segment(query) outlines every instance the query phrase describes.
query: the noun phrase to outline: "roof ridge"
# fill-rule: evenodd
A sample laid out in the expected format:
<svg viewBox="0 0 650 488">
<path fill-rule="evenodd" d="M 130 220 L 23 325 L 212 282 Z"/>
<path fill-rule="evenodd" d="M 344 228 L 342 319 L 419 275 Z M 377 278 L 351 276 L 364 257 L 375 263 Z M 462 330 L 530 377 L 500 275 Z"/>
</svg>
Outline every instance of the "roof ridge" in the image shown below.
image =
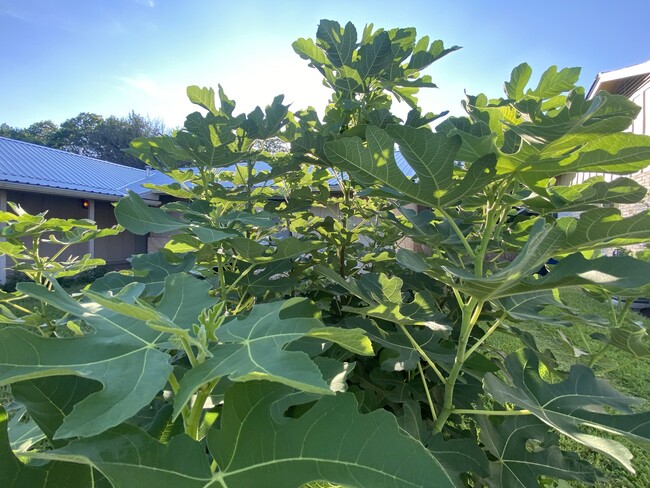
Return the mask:
<svg viewBox="0 0 650 488">
<path fill-rule="evenodd" d="M 98 162 L 110 165 L 117 166 L 121 168 L 126 168 L 146 173 L 146 170 L 109 161 L 68 151 L 47 146 L 2 136 L 0 136 L 0 140 L 10 141 L 14 143 L 22 144 L 31 146 L 36 147 L 40 149 L 44 149 L 55 152 L 78 157 L 90 159 Z"/>
</svg>

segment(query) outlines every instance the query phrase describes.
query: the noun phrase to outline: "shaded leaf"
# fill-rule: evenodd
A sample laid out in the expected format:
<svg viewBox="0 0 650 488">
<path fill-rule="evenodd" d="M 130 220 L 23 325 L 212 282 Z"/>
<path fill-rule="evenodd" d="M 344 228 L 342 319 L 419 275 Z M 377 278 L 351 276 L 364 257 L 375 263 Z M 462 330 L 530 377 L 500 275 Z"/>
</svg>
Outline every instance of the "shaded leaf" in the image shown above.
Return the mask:
<svg viewBox="0 0 650 488">
<path fill-rule="evenodd" d="M 77 404 L 54 435 L 54 439 L 76 436 L 90 436 L 120 423 L 135 414 L 163 388 L 171 371 L 168 355 L 152 347 L 162 338 L 161 334 L 150 329 L 140 320 L 125 317 L 92 303 L 81 304 L 73 299 L 58 286 L 52 291 L 40 285 L 26 283 L 18 286 L 22 292 L 82 319 L 95 330 L 94 334 L 61 339 L 38 336 L 22 328 L 10 327 L 0 329 L 0 382 L 4 384 L 12 382 L 50 376 L 75 375 L 101 382 L 103 389 L 86 397 Z"/>
<path fill-rule="evenodd" d="M 0 485 L 4 488 L 50 488 L 73 487 L 95 487 L 90 467 L 61 462 L 52 462 L 45 465 L 31 466 L 23 464 L 12 452 L 7 431 L 8 417 L 4 408 L 0 407 L 0 467 Z"/>
<path fill-rule="evenodd" d="M 580 481 L 586 483 L 594 483 L 597 478 L 597 471 L 587 462 L 580 459 L 576 453 L 562 452 L 557 444 L 559 440 L 557 434 L 551 432 L 546 425 L 533 416 L 519 416 L 500 419 L 486 416 L 479 416 L 476 420 L 480 428 L 479 437 L 481 441 L 497 460 L 490 463 L 490 476 L 487 480 L 489 486 L 496 488 L 509 487 L 528 488 L 539 485 L 539 476 Z"/>
<path fill-rule="evenodd" d="M 484 379 L 485 390 L 499 402 L 513 404 L 522 409 L 528 410 L 543 422 L 577 442 L 614 459 L 634 473 L 631 463 L 632 455 L 626 447 L 614 440 L 595 436 L 582 430 L 580 426 L 587 426 L 610 433 L 619 434 L 631 441 L 645 447 L 650 446 L 650 412 L 635 414 L 631 413 L 630 407 L 643 401 L 626 396 L 617 391 L 604 380 L 596 378 L 592 370 L 582 365 L 573 365 L 566 380 L 559 383 L 549 384 L 540 377 L 538 357 L 530 351 L 524 349 L 523 352 L 510 354 L 504 363 L 511 378 L 512 386 L 505 383 L 490 373 Z M 619 415 L 603 413 L 603 407 L 626 413 Z"/>
<path fill-rule="evenodd" d="M 346 394 L 323 398 L 298 419 L 285 418 L 280 421 L 273 421 L 267 410 L 289 392 L 284 388 L 279 388 L 264 382 L 253 382 L 235 386 L 227 393 L 223 415 L 222 429 L 209 433 L 208 444 L 221 470 L 218 474 L 222 481 L 219 486 L 233 488 L 253 486 L 297 488 L 310 481 L 328 481 L 349 486 L 374 488 L 381 487 L 453 487 L 452 476 L 419 442 L 400 431 L 394 417 L 386 411 L 377 411 L 364 415 L 359 414 L 354 396 Z"/>
</svg>

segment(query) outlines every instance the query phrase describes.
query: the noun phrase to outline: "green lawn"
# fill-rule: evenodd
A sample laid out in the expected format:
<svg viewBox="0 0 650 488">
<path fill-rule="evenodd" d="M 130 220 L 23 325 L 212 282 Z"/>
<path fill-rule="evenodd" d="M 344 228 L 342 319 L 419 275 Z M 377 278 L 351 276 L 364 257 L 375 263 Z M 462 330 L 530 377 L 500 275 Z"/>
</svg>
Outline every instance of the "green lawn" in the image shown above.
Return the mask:
<svg viewBox="0 0 650 488">
<path fill-rule="evenodd" d="M 642 410 L 650 409 L 650 361 L 636 357 L 620 350 L 609 348 L 594 366 L 594 370 L 597 376 L 607 379 L 620 391 L 646 400 Z M 602 349 L 603 344 L 590 338 L 590 334 L 603 330 L 580 325 L 564 328 L 550 326 L 542 328 L 533 323 L 516 323 L 516 327 L 533 334 L 540 350 L 550 349 L 557 359 L 561 369 L 566 370 L 576 362 L 584 363 L 588 361 L 584 356 L 576 357 L 574 349 L 561 339 L 561 332 L 574 346 L 583 351 L 590 352 Z M 604 456 L 596 454 L 570 441 L 565 441 L 564 448 L 578 451 L 582 456 L 607 474 L 610 479 L 597 485 L 602 488 L 641 487 L 650 487 L 650 452 L 623 441 L 634 455 L 633 463 L 637 469 L 637 476 L 632 475 Z M 561 292 L 561 299 L 568 305 L 578 310 L 583 314 L 607 315 L 610 308 L 607 304 L 596 301 L 578 290 L 569 290 Z M 505 333 L 497 333 L 491 340 L 492 345 L 509 353 L 521 347 L 521 341 Z M 629 319 L 636 321 L 641 321 L 646 327 L 650 327 L 650 319 L 631 311 Z M 571 486 L 584 486 L 578 482 Z"/>
</svg>

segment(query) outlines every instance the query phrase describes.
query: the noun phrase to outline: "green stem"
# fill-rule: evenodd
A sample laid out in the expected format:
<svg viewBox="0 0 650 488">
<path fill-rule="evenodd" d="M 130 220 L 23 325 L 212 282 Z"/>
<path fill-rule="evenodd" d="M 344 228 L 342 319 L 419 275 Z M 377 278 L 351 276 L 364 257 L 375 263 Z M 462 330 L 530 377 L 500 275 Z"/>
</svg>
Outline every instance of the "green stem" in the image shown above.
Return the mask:
<svg viewBox="0 0 650 488">
<path fill-rule="evenodd" d="M 433 402 L 430 393 L 427 383 L 426 378 L 424 374 L 423 369 L 419 361 L 418 361 L 417 365 L 426 395 L 429 406 L 433 420 L 435 421 L 437 420 L 437 416 Z"/>
<path fill-rule="evenodd" d="M 18 310 L 28 314 L 29 314 L 33 313 L 29 310 L 19 305 L 15 304 L 10 301 L 6 301 L 6 302 L 9 306 L 13 307 Z"/>
<path fill-rule="evenodd" d="M 609 348 L 611 344 L 605 344 L 599 351 L 591 355 L 590 362 L 589 360 L 588 366 L 589 368 L 593 368 L 598 359 L 600 359 L 603 355 Z"/>
<path fill-rule="evenodd" d="M 207 399 L 220 379 L 216 379 L 201 387 L 197 393 L 195 401 L 190 410 L 186 425 L 186 433 L 195 440 L 199 441 L 200 427 L 204 406 Z"/>
<path fill-rule="evenodd" d="M 241 280 L 251 271 L 258 265 L 252 263 L 249 267 L 239 274 L 239 276 L 234 280 L 232 284 L 227 287 L 227 293 L 230 293 Z"/>
<path fill-rule="evenodd" d="M 436 208 L 447 220 L 452 228 L 455 232 L 459 238 L 469 256 L 473 259 L 476 259 L 476 255 L 474 251 L 469 244 L 466 238 L 452 217 L 447 211 L 442 208 Z"/>
<path fill-rule="evenodd" d="M 616 321 L 616 325 L 621 327 L 624 323 L 626 319 L 628 313 L 634 301 L 633 299 L 629 298 L 627 299 L 626 299 L 622 310 L 620 315 Z"/>
<path fill-rule="evenodd" d="M 456 354 L 455 361 L 450 373 L 445 383 L 445 388 L 443 406 L 434 427 L 437 432 L 441 432 L 447 420 L 454 409 L 453 402 L 455 385 L 462 370 L 466 357 L 466 349 L 472 329 L 478 319 L 483 307 L 483 303 L 472 297 L 462 309 L 462 320 L 458 348 Z"/>
<path fill-rule="evenodd" d="M 219 252 L 222 248 L 216 252 L 215 256 L 217 263 L 220 290 L 221 298 L 222 302 L 225 302 L 227 297 L 226 282 L 223 267 L 222 255 Z"/>
<path fill-rule="evenodd" d="M 51 261 L 55 261 L 62 253 L 70 247 L 70 244 L 65 244 L 67 245 L 62 246 L 54 255 L 49 258 Z"/>
<path fill-rule="evenodd" d="M 482 337 L 478 339 L 476 343 L 468 350 L 465 355 L 465 359 L 469 358 L 492 334 L 503 322 L 503 320 L 507 317 L 507 313 L 505 311 L 502 316 L 498 318 L 495 322 L 485 333 Z"/>
<path fill-rule="evenodd" d="M 440 380 L 444 383 L 446 380 L 440 371 L 430 358 L 408 331 L 404 325 L 398 323 L 398 325 L 402 331 L 406 336 L 416 350 L 425 361 L 429 365 Z"/>
<path fill-rule="evenodd" d="M 451 411 L 454 414 L 479 415 L 504 416 L 530 415 L 533 413 L 528 410 L 506 410 L 500 411 L 485 410 L 463 409 L 455 409 Z"/>
<path fill-rule="evenodd" d="M 198 363 L 197 359 L 188 340 L 188 338 L 181 335 L 179 335 L 181 342 L 190 362 L 191 366 L 195 368 L 198 364 Z"/>
<path fill-rule="evenodd" d="M 475 275 L 482 278 L 483 272 L 483 265 L 487 251 L 488 246 L 495 226 L 495 213 L 490 205 L 486 210 L 487 216 L 484 230 L 480 245 L 479 250 L 475 258 Z"/>
<path fill-rule="evenodd" d="M 180 385 L 173 372 L 168 376 L 168 381 L 172 389 L 172 392 L 176 395 L 180 387 Z M 189 410 L 187 406 L 184 406 L 181 411 L 181 414 L 183 419 L 184 425 L 186 424 L 188 413 L 189 415 Z"/>
</svg>

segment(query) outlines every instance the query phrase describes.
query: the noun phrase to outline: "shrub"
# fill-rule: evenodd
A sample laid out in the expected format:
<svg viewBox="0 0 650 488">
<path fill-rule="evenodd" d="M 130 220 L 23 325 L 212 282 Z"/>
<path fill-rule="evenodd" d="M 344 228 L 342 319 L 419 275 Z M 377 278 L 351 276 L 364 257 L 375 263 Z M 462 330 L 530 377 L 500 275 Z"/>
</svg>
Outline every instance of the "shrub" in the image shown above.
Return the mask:
<svg viewBox="0 0 650 488">
<path fill-rule="evenodd" d="M 417 36 L 414 29 L 375 30 L 368 25 L 360 36 L 353 25 L 322 20 L 315 40 L 299 39 L 293 49 L 322 74 L 333 95 L 323 119 L 312 108 L 291 113 L 280 95 L 266 108 L 235 116 L 235 103 L 220 89 L 188 87 L 188 96 L 199 108 L 175 135 L 133 141 L 131 152 L 175 181 L 154 189 L 175 199 L 160 208 L 150 208 L 132 192 L 115 207 L 119 223 L 134 233 L 176 232 L 160 253 L 133 257 L 131 271 L 107 273 L 73 298 L 49 275 L 45 284 L 19 284 L 18 292 L 58 308 L 79 337 L 39 337 L 20 323 L 39 320 L 28 314 L 0 330 L 0 382 L 10 383 L 18 405 L 2 440 L 2 480 L 9 486 L 86 486 L 103 477 L 111 486 L 297 486 L 323 480 L 350 486 L 533 486 L 556 478 L 595 483 L 600 473 L 576 453 L 561 450 L 561 436 L 609 457 L 633 472 L 629 449 L 596 433 L 618 434 L 642 446 L 648 445 L 650 413 L 633 410 L 639 400 L 622 394 L 582 364 L 561 370 L 550 351 L 539 351 L 531 335 L 513 328 L 523 348 L 505 357 L 486 340 L 505 324 L 524 320 L 542 327 L 565 327 L 581 320 L 603 326 L 602 343 L 643 357 L 647 348 L 622 311 L 606 324 L 603 317 L 582 317 L 558 299 L 557 289 L 579 286 L 593 293 L 632 297 L 646 291 L 649 264 L 630 256 L 596 256 L 596 250 L 645 242 L 650 236 L 650 212 L 624 218 L 616 208 L 601 205 L 640 201 L 646 191 L 628 177 L 609 182 L 597 177 L 572 187 L 554 185 L 561 173 L 605 171 L 625 176 L 648 165 L 650 138 L 624 132 L 640 110 L 626 98 L 601 92 L 590 101 L 575 84 L 579 70 L 548 68 L 534 88 L 527 88 L 532 72 L 526 63 L 514 68 L 502 99 L 468 95 L 463 118 L 421 113 L 415 94 L 434 84 L 421 70 L 458 48 Z M 264 141 L 277 138 L 291 145 L 290 153 L 265 152 Z M 412 107 L 404 121 L 391 113 L 393 98 Z M 21 434 L 28 426 L 35 433 L 27 442 Z M 567 211 L 582 213 L 577 217 L 556 217 Z M 31 422 L 20 422 L 24 407 Z"/>
</svg>

